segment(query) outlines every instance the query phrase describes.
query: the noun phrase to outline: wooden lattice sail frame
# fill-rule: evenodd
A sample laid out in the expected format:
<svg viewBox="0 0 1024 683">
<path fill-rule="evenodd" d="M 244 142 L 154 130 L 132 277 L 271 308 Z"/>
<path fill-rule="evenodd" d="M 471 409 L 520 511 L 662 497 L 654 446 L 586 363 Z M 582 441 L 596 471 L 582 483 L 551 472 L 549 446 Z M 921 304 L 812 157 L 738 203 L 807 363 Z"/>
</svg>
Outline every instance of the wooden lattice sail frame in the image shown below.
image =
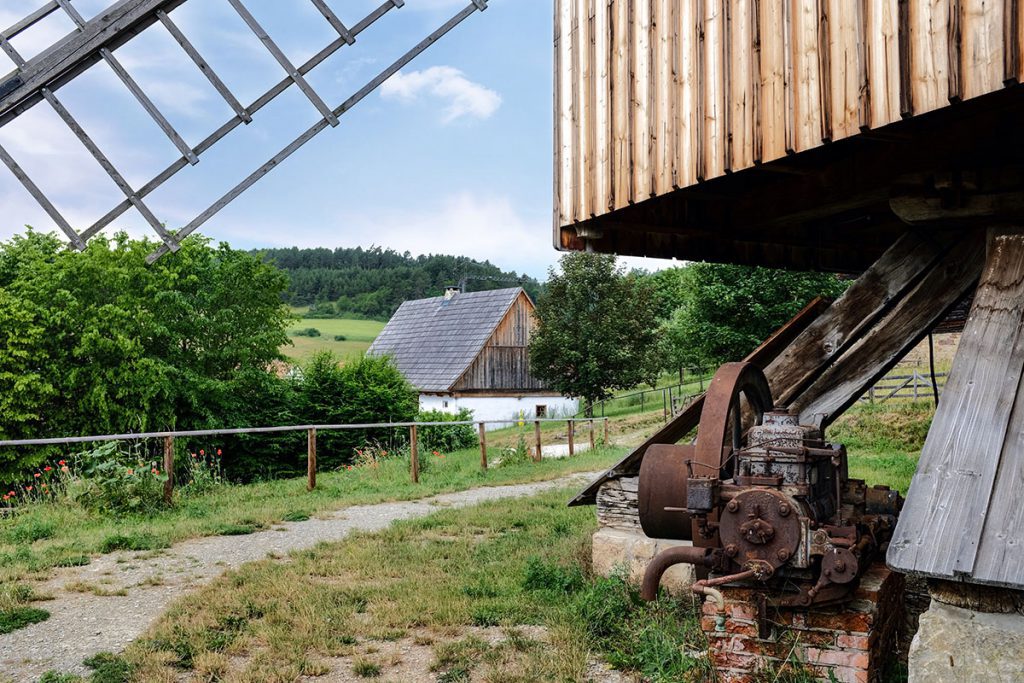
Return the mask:
<svg viewBox="0 0 1024 683">
<path fill-rule="evenodd" d="M 0 158 L 76 248 L 83 248 L 88 240 L 134 206 L 164 243 L 148 258 L 152 261 L 179 248 L 180 240 L 193 232 L 319 133 L 340 123 L 338 119 L 388 79 L 468 17 L 487 8 L 487 0 L 472 0 L 468 5 L 336 107 L 330 108 L 305 77 L 338 50 L 354 44 L 361 33 L 394 9 L 403 8 L 405 0 L 386 0 L 356 24 L 346 27 L 325 0 L 309 0 L 339 36 L 303 64 L 293 64 L 241 0 L 227 0 L 286 73 L 284 78 L 247 106 L 243 106 L 170 16 L 173 10 L 189 0 L 120 0 L 88 21 L 72 5 L 71 0 L 52 0 L 0 33 L 0 47 L 14 62 L 17 69 L 0 80 L 0 128 L 37 104 L 45 100 L 63 120 L 126 197 L 85 231 L 77 232 L 47 196 L 8 152 L 0 146 Z M 322 116 L 319 120 L 177 232 L 169 233 L 144 201 L 146 197 L 183 169 L 199 163 L 200 157 L 240 125 L 251 123 L 255 114 L 294 84 Z M 101 60 L 108 65 L 182 155 L 140 188 L 133 188 L 57 97 L 58 90 Z M 194 147 L 189 146 L 119 61 L 115 51 L 159 21 L 234 112 L 231 118 Z M 77 27 L 74 32 L 28 61 L 19 53 L 9 41 L 57 11 L 65 13 Z"/>
</svg>

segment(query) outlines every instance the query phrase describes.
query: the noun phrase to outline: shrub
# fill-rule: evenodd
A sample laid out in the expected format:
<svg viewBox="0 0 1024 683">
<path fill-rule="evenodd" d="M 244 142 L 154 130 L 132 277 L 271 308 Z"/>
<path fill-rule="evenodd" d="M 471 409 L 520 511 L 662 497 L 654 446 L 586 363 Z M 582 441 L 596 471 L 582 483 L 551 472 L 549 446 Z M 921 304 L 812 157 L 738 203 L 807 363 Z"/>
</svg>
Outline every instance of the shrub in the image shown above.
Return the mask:
<svg viewBox="0 0 1024 683">
<path fill-rule="evenodd" d="M 346 335 L 338 334 L 339 335 L 334 335 L 334 341 L 341 342 L 347 341 L 347 337 Z"/>
<path fill-rule="evenodd" d="M 131 533 L 127 534 L 114 534 L 106 537 L 99 546 L 100 553 L 106 554 L 121 550 L 134 551 L 143 551 L 154 550 L 168 547 L 169 543 L 159 539 L 151 534 L 143 533 Z"/>
<path fill-rule="evenodd" d="M 41 609 L 29 607 L 15 607 L 15 608 L 4 610 L 0 610 L 0 635 L 10 633 L 21 628 L 49 619 L 50 613 Z"/>
<path fill-rule="evenodd" d="M 524 436 L 521 432 L 515 445 L 503 449 L 499 467 L 507 467 L 525 464 L 530 462 L 530 453 Z"/>
<path fill-rule="evenodd" d="M 167 506 L 162 492 L 167 476 L 159 470 L 157 461 L 146 461 L 140 449 L 131 447 L 122 450 L 119 444 L 111 442 L 79 455 L 81 478 L 71 484 L 70 489 L 72 497 L 86 509 L 113 514 L 149 514 Z"/>
<path fill-rule="evenodd" d="M 436 451 L 446 453 L 477 447 L 477 433 L 472 424 L 443 426 L 423 427 L 417 430 L 422 448 L 427 451 Z M 473 421 L 473 411 L 463 408 L 456 413 L 450 413 L 439 410 L 420 411 L 416 418 L 416 422 L 458 422 Z"/>
<path fill-rule="evenodd" d="M 292 336 L 298 336 L 309 337 L 314 338 L 322 336 L 321 330 L 313 327 L 309 327 L 294 331 Z"/>
</svg>

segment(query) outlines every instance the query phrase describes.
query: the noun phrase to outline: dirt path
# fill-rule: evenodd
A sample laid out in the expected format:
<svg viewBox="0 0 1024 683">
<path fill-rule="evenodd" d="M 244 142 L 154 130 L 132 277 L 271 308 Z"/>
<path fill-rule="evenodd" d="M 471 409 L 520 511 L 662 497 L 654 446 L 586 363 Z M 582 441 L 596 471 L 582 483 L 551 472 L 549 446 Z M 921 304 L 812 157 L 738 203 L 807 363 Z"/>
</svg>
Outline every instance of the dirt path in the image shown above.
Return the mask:
<svg viewBox="0 0 1024 683">
<path fill-rule="evenodd" d="M 586 484 L 601 472 L 586 472 L 538 483 L 478 488 L 411 501 L 351 507 L 307 521 L 281 524 L 273 529 L 240 537 L 210 537 L 195 539 L 155 553 L 120 552 L 95 558 L 88 566 L 60 570 L 54 578 L 38 587 L 39 592 L 54 594 L 54 600 L 39 605 L 52 614 L 48 620 L 0 637 L 0 680 L 31 681 L 50 669 L 71 673 L 87 673 L 82 660 L 102 651 L 119 652 L 145 631 L 172 601 L 225 572 L 242 564 L 314 546 L 320 542 L 341 540 L 354 530 L 381 530 L 397 520 L 425 516 L 441 507 L 464 507 L 491 500 L 530 496 L 550 489 Z"/>
</svg>

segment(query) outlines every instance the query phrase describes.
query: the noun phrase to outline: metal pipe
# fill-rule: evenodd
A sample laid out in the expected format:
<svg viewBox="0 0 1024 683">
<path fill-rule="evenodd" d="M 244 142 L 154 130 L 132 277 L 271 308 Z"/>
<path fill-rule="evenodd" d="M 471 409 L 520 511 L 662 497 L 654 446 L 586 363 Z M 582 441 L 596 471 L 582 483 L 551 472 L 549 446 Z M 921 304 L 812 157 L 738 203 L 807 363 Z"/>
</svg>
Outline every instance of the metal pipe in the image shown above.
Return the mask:
<svg viewBox="0 0 1024 683">
<path fill-rule="evenodd" d="M 715 631 L 724 633 L 726 624 L 726 615 L 724 595 L 715 587 L 736 581 L 756 578 L 757 572 L 752 569 L 735 574 L 709 579 L 704 579 L 697 581 L 690 587 L 694 593 L 705 595 L 710 599 L 715 601 L 717 608 L 715 623 Z"/>
<path fill-rule="evenodd" d="M 686 563 L 706 567 L 711 566 L 712 548 L 704 548 L 689 546 L 678 546 L 662 551 L 649 562 L 644 574 L 641 594 L 643 600 L 650 602 L 656 600 L 658 587 L 663 574 L 671 567 L 677 564 Z"/>
</svg>

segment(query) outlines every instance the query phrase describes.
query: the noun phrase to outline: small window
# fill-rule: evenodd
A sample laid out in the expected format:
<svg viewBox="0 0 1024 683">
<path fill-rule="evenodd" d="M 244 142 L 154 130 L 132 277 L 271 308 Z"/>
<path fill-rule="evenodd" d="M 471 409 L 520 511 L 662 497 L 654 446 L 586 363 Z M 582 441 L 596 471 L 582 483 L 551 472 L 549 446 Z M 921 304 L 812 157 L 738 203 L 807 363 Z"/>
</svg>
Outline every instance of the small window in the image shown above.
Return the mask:
<svg viewBox="0 0 1024 683">
<path fill-rule="evenodd" d="M 447 401 L 443 401 L 443 408 L 445 409 L 449 408 L 449 402 Z"/>
<path fill-rule="evenodd" d="M 535 409 L 535 414 L 537 418 L 547 418 L 547 405 L 537 405 Z"/>
</svg>

